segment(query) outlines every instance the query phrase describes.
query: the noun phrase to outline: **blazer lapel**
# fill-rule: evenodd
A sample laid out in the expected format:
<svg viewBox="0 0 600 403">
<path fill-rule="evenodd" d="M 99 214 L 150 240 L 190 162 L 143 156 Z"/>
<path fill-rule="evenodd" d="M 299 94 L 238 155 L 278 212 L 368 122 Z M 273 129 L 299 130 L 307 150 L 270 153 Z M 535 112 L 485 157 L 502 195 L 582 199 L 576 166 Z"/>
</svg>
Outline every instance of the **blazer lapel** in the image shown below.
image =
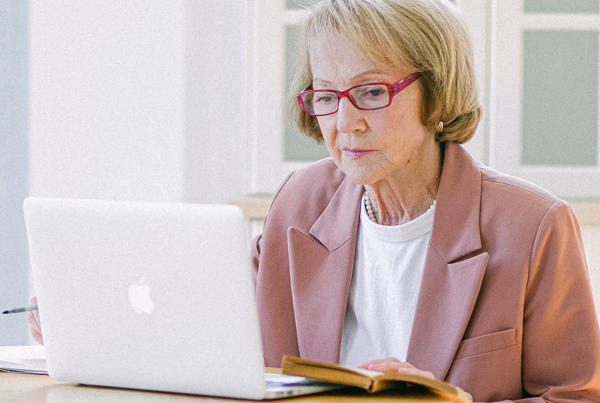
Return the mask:
<svg viewBox="0 0 600 403">
<path fill-rule="evenodd" d="M 489 256 L 482 249 L 479 224 L 481 191 L 481 175 L 475 161 L 457 144 L 447 144 L 432 233 L 426 259 L 424 272 L 406 360 L 420 369 L 431 371 L 439 379 L 445 378 L 462 338 L 477 299 Z"/>
<path fill-rule="evenodd" d="M 359 215 L 360 201 L 364 188 L 345 179 L 326 208 L 310 230 L 310 234 L 305 234 L 293 227 L 288 228 L 288 244 L 291 278 L 291 285 L 299 348 L 301 357 L 335 363 L 339 362 L 339 355 L 344 317 L 352 273 Z"/>
<path fill-rule="evenodd" d="M 437 379 L 445 379 L 447 373 L 460 343 L 475 304 L 488 260 L 488 254 L 483 252 L 465 260 L 454 263 L 446 263 L 440 255 L 434 250 L 430 249 L 427 258 L 427 264 L 423 278 L 407 356 L 407 361 L 420 369 L 431 371 Z"/>
</svg>

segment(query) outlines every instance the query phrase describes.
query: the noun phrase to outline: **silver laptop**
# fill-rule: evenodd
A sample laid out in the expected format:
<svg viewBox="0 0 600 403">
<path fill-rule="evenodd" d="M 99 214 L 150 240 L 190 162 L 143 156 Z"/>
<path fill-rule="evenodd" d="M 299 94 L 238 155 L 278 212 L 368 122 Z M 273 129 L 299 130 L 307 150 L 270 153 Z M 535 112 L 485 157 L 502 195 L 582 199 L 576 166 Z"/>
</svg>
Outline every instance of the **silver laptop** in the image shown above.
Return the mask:
<svg viewBox="0 0 600 403">
<path fill-rule="evenodd" d="M 300 377 L 275 377 L 273 387 L 267 387 L 258 318 L 250 262 L 246 223 L 242 212 L 237 206 L 150 203 L 38 198 L 28 198 L 23 202 L 34 284 L 38 300 L 49 374 L 53 379 L 84 384 L 261 400 L 330 390 L 332 385 L 315 383 Z"/>
</svg>

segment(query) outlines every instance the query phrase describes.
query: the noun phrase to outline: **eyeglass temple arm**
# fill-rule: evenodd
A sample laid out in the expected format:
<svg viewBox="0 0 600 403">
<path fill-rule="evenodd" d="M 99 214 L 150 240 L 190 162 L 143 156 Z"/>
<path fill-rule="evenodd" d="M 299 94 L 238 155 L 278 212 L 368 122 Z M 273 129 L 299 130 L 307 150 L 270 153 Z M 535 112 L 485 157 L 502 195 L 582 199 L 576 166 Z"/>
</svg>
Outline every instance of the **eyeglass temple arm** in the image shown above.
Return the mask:
<svg viewBox="0 0 600 403">
<path fill-rule="evenodd" d="M 421 74 L 417 72 L 418 73 L 414 73 L 400 81 L 393 84 L 392 85 L 392 89 L 394 90 L 394 94 L 397 94 L 419 78 Z"/>
</svg>

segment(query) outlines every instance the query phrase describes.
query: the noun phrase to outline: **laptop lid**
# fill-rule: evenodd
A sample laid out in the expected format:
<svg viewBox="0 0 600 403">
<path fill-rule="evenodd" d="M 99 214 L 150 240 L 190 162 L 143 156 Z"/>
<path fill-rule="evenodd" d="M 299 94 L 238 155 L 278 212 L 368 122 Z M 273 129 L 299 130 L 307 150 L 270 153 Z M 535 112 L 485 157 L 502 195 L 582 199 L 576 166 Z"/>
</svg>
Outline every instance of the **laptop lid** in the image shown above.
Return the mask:
<svg viewBox="0 0 600 403">
<path fill-rule="evenodd" d="M 23 203 L 34 283 L 37 295 L 49 374 L 57 380 L 87 384 L 221 396 L 262 399 L 265 393 L 264 364 L 249 256 L 246 224 L 241 210 L 237 206 L 177 204 L 37 198 L 29 198 Z"/>
</svg>

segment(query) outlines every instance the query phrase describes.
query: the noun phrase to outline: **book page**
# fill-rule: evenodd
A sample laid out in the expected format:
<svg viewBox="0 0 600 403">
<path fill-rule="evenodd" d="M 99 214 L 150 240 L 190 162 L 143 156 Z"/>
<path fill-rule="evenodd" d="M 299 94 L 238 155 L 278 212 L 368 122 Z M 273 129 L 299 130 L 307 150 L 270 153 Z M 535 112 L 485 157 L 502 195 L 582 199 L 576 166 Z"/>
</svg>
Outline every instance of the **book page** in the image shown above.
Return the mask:
<svg viewBox="0 0 600 403">
<path fill-rule="evenodd" d="M 369 377 L 374 377 L 384 374 L 381 372 L 368 370 L 356 367 L 342 366 L 343 367 L 349 370 L 360 373 Z"/>
<path fill-rule="evenodd" d="M 0 371 L 9 372 L 40 374 L 47 374 L 47 370 L 45 356 L 45 352 L 43 346 L 7 346 L 3 347 L 0 347 Z"/>
</svg>

